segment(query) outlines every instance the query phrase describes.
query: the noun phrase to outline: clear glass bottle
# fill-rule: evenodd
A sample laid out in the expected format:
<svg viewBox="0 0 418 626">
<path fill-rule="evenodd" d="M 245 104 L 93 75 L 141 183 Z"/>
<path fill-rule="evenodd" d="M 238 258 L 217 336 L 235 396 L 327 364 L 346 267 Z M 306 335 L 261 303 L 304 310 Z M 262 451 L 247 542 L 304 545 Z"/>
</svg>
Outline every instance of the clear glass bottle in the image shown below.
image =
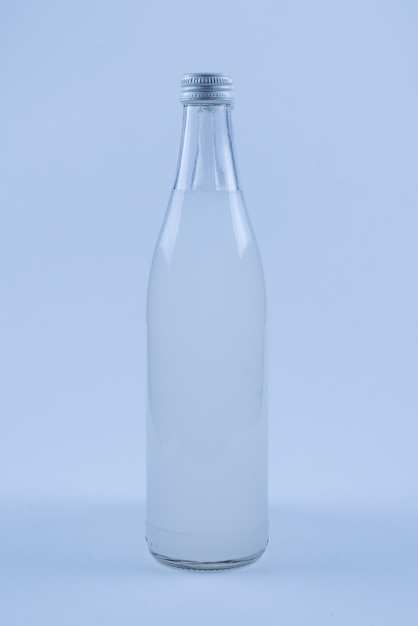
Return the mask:
<svg viewBox="0 0 418 626">
<path fill-rule="evenodd" d="M 233 103 L 231 78 L 222 74 L 186 74 L 183 79 L 181 100 L 184 105 L 184 122 L 176 180 L 154 255 L 149 280 L 147 310 L 148 344 L 147 477 L 147 508 L 146 537 L 150 551 L 158 560 L 174 566 L 196 569 L 222 569 L 247 564 L 257 559 L 265 550 L 268 540 L 267 471 L 267 418 L 265 384 L 265 290 L 262 266 L 256 242 L 245 207 L 238 179 L 232 139 L 231 112 Z"/>
</svg>

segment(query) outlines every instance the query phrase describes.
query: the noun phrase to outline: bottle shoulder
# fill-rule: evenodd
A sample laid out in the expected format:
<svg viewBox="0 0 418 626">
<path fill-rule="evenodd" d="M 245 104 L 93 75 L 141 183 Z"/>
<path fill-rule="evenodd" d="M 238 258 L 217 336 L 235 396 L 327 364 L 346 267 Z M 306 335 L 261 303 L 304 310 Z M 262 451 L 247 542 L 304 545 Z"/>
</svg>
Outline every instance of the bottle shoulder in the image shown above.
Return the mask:
<svg viewBox="0 0 418 626">
<path fill-rule="evenodd" d="M 256 256 L 260 262 L 257 243 L 241 191 L 223 191 L 207 192 L 185 191 L 173 191 L 167 209 L 156 247 L 156 254 L 164 255 L 168 264 L 173 263 L 180 256 L 186 254 L 190 262 L 193 258 L 200 259 L 205 252 L 207 261 L 214 256 L 227 258 L 231 261 L 239 262 L 245 256 Z"/>
<path fill-rule="evenodd" d="M 265 301 L 265 291 L 263 270 L 257 244 L 243 200 L 241 192 L 174 192 L 171 197 L 154 255 L 149 282 L 148 298 L 149 304 L 155 297 L 160 303 L 162 298 L 173 304 L 179 298 L 204 302 L 208 305 L 215 300 L 219 299 L 219 307 L 224 302 L 234 300 L 242 302 L 242 306 L 254 306 L 257 302 L 263 309 Z"/>
</svg>

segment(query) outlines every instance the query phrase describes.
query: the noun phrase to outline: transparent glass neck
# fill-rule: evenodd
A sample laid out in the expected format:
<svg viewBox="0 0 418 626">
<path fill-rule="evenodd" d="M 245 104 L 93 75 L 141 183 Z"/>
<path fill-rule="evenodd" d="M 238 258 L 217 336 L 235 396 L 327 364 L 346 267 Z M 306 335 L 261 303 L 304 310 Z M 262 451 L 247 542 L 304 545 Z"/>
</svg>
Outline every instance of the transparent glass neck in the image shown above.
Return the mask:
<svg viewBox="0 0 418 626">
<path fill-rule="evenodd" d="M 184 106 L 183 127 L 179 159 L 174 189 L 184 191 L 235 191 L 239 189 L 239 184 L 233 146 L 231 113 L 232 105 L 204 105 L 200 106 L 192 105 Z"/>
</svg>

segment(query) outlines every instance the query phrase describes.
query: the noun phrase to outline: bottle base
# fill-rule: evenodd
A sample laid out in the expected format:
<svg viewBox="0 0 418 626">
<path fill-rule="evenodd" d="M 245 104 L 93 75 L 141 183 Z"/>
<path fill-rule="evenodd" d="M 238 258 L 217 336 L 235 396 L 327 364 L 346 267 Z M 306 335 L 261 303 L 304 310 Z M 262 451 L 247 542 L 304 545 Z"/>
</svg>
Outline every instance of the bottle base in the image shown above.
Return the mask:
<svg viewBox="0 0 418 626">
<path fill-rule="evenodd" d="M 251 564 L 258 560 L 263 554 L 266 548 L 264 548 L 257 553 L 241 558 L 215 562 L 204 562 L 175 559 L 158 554 L 150 550 L 151 555 L 158 561 L 163 564 L 168 566 L 182 569 L 200 571 L 220 571 L 233 568 L 246 566 Z"/>
</svg>

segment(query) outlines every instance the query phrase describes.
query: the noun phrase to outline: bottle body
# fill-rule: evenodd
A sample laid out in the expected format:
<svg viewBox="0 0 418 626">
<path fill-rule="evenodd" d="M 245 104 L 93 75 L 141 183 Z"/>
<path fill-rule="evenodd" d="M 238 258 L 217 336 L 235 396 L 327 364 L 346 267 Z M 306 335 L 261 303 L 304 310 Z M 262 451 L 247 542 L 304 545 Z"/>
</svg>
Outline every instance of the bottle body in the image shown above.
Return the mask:
<svg viewBox="0 0 418 626">
<path fill-rule="evenodd" d="M 150 551 L 158 559 L 170 565 L 200 569 L 219 569 L 250 563 L 263 553 L 268 540 L 267 468 L 267 428 L 265 336 L 266 306 L 263 271 L 257 246 L 237 180 L 229 127 L 230 106 L 186 106 L 178 174 L 155 251 L 149 279 L 147 309 L 148 355 L 147 458 L 147 509 L 146 536 Z"/>
</svg>

